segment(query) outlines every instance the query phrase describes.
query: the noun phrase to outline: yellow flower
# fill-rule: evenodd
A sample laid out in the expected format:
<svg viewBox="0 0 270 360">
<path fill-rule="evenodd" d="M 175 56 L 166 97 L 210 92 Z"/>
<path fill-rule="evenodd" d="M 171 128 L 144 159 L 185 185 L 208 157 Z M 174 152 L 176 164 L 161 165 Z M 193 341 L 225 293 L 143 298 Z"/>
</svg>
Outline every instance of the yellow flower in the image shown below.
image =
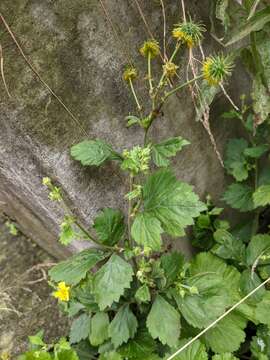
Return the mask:
<svg viewBox="0 0 270 360">
<path fill-rule="evenodd" d="M 70 287 L 68 286 L 66 286 L 65 282 L 59 282 L 57 286 L 57 291 L 54 292 L 53 295 L 56 299 L 57 298 L 62 301 L 67 302 L 69 301 L 70 297 Z"/>
<path fill-rule="evenodd" d="M 123 79 L 127 82 L 128 82 L 131 80 L 137 79 L 136 78 L 138 74 L 136 68 L 132 67 L 127 67 L 123 74 Z"/>
<path fill-rule="evenodd" d="M 172 36 L 178 40 L 179 41 L 181 41 L 191 48 L 197 45 L 203 37 L 201 33 L 205 31 L 204 25 L 203 27 L 200 23 L 194 23 L 191 19 L 190 21 L 182 23 L 176 25 L 172 32 Z"/>
<path fill-rule="evenodd" d="M 160 50 L 158 42 L 155 40 L 150 40 L 145 42 L 144 42 L 143 46 L 139 50 L 142 56 L 146 57 L 150 56 L 152 58 L 156 57 L 159 54 Z"/>
<path fill-rule="evenodd" d="M 42 184 L 45 186 L 50 186 L 51 184 L 51 179 L 48 177 L 44 177 L 42 180 Z"/>
<path fill-rule="evenodd" d="M 228 57 L 227 58 L 223 56 L 211 56 L 206 59 L 203 64 L 203 70 L 202 70 L 204 78 L 208 81 L 209 84 L 215 86 L 217 85 L 223 81 L 225 77 L 230 75 L 233 66 L 231 61 L 230 61 Z"/>
<path fill-rule="evenodd" d="M 171 78 L 176 75 L 177 71 L 177 69 L 180 67 L 175 64 L 171 62 L 167 62 L 163 65 L 163 69 L 164 71 L 166 76 L 170 78 Z"/>
<path fill-rule="evenodd" d="M 3 360 L 10 360 L 11 359 L 10 354 L 9 352 L 3 351 L 5 352 L 1 353 L 1 355 L 0 359 Z"/>
</svg>

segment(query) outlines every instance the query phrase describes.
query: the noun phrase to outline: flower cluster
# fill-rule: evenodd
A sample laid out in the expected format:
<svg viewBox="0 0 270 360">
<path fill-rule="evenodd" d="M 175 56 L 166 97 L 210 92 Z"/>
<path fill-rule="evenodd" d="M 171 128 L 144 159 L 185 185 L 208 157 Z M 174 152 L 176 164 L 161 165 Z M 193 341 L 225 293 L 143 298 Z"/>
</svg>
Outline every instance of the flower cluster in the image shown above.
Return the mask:
<svg viewBox="0 0 270 360">
<path fill-rule="evenodd" d="M 149 57 L 153 58 L 157 56 L 159 54 L 160 50 L 158 42 L 155 40 L 149 40 L 145 42 L 144 43 L 142 47 L 141 47 L 139 51 L 140 51 L 141 55 L 145 57 Z"/>
</svg>

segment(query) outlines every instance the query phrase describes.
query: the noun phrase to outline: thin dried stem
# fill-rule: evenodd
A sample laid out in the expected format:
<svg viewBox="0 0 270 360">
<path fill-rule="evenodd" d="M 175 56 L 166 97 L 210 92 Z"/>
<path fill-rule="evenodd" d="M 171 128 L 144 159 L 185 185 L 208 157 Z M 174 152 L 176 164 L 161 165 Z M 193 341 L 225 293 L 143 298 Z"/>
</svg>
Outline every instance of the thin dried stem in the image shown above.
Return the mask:
<svg viewBox="0 0 270 360">
<path fill-rule="evenodd" d="M 260 289 L 266 285 L 270 280 L 270 277 L 250 292 L 244 297 L 234 305 L 217 319 L 213 322 L 197 335 L 189 341 L 181 348 L 167 358 L 166 360 L 171 360 L 173 359 L 191 345 L 209 330 L 212 328 L 228 315 L 239 306 L 243 303 L 255 293 Z"/>
<path fill-rule="evenodd" d="M 181 0 L 181 4 L 182 8 L 183 18 L 184 22 L 186 22 L 186 15 L 185 8 L 185 4 L 184 0 Z"/>
<path fill-rule="evenodd" d="M 160 0 L 161 8 L 162 6 L 163 23 L 163 55 L 165 60 L 169 60 L 168 59 L 166 52 L 166 31 L 167 33 L 166 26 L 166 17 L 165 8 L 163 0 Z"/>
<path fill-rule="evenodd" d="M 0 12 L 0 18 L 4 26 L 8 32 L 19 51 L 21 55 L 29 67 L 38 79 L 42 84 L 51 94 L 60 104 L 69 115 L 80 128 L 85 135 L 87 136 L 88 134 L 79 121 L 71 111 L 60 98 L 43 79 L 39 73 L 35 68 L 34 66 L 27 57 L 8 24 L 2 14 Z"/>
<path fill-rule="evenodd" d="M 8 96 L 9 97 L 11 98 L 11 94 L 10 93 L 5 79 L 4 68 L 4 64 L 3 49 L 0 43 L 0 67 L 1 75 L 5 89 Z"/>
</svg>

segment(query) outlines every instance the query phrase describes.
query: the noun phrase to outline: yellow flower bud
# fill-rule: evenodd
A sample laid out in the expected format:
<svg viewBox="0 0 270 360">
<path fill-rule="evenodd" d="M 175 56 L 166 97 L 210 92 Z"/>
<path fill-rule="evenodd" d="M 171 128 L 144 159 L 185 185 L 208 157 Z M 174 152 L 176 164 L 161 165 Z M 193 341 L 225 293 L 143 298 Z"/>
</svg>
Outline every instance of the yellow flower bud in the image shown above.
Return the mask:
<svg viewBox="0 0 270 360">
<path fill-rule="evenodd" d="M 175 76 L 179 67 L 175 64 L 171 62 L 167 62 L 163 65 L 163 69 L 165 74 L 168 78 L 171 78 Z"/>
<path fill-rule="evenodd" d="M 138 74 L 136 68 L 132 67 L 129 67 L 124 71 L 123 76 L 124 81 L 129 82 L 131 80 L 133 80 L 137 78 Z"/>
<path fill-rule="evenodd" d="M 152 58 L 156 57 L 159 54 L 160 50 L 158 42 L 155 40 L 150 40 L 145 42 L 144 42 L 143 46 L 139 50 L 142 56 L 146 57 L 150 56 Z"/>
</svg>

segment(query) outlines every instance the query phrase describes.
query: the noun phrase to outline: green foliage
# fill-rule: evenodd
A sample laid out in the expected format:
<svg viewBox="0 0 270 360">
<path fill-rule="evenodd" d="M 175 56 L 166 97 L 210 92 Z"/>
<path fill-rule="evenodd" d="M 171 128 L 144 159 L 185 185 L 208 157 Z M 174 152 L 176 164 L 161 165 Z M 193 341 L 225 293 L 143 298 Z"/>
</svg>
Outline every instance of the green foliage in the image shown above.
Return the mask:
<svg viewBox="0 0 270 360">
<path fill-rule="evenodd" d="M 245 152 L 248 148 L 248 144 L 246 140 L 242 139 L 232 139 L 228 142 L 225 162 L 225 166 L 229 174 L 233 175 L 236 180 L 239 181 L 247 180 L 248 176 L 249 167 L 248 169 L 248 163 L 245 156 Z"/>
<path fill-rule="evenodd" d="M 70 333 L 70 343 L 72 344 L 80 342 L 80 341 L 85 339 L 89 336 L 90 328 L 90 322 L 91 320 L 89 315 L 85 314 L 81 314 L 80 316 L 73 321 L 71 326 Z"/>
<path fill-rule="evenodd" d="M 240 211 L 241 212 L 245 212 L 250 211 L 254 209 L 253 194 L 253 188 L 248 185 L 244 184 L 232 183 L 228 188 L 224 194 L 223 199 L 223 200 L 234 209 L 236 209 Z"/>
<path fill-rule="evenodd" d="M 188 347 L 178 355 L 174 358 L 177 360 L 195 360 L 193 359 L 200 360 L 207 360 L 208 358 L 208 354 L 207 354 L 205 346 L 198 340 L 194 342 L 193 343 L 193 344 Z M 180 348 L 186 344 L 190 339 L 182 339 L 178 344 L 178 348 Z"/>
<path fill-rule="evenodd" d="M 56 282 L 60 282 L 63 281 L 71 285 L 75 285 L 85 278 L 88 271 L 92 269 L 95 265 L 106 257 L 102 252 L 98 250 L 86 249 L 70 258 L 54 266 L 49 272 L 51 279 Z"/>
<path fill-rule="evenodd" d="M 130 264 L 125 261 L 120 257 L 114 254 L 111 257 L 106 264 L 101 267 L 94 276 L 93 283 L 93 292 L 96 301 L 99 306 L 100 310 L 104 310 L 107 306 L 111 306 L 115 302 L 119 301 L 120 296 L 124 293 L 125 289 L 130 287 L 130 282 L 131 284 L 133 274 L 133 270 Z"/>
<path fill-rule="evenodd" d="M 137 320 L 135 316 L 130 309 L 129 305 L 123 305 L 119 310 L 110 324 L 108 329 L 111 340 L 113 344 L 116 348 L 125 343 L 130 339 L 134 338 L 137 330 L 138 324 Z"/>
<path fill-rule="evenodd" d="M 96 166 L 100 165 L 106 161 L 111 160 L 120 160 L 121 156 L 114 151 L 113 151 L 112 147 L 103 141 L 98 139 L 95 140 L 85 141 L 71 147 L 71 156 L 75 159 L 81 162 L 82 165 Z"/>
<path fill-rule="evenodd" d="M 183 147 L 190 144 L 189 141 L 186 140 L 181 137 L 174 137 L 176 138 L 171 138 L 160 143 L 156 144 L 152 146 L 152 152 L 153 160 L 156 166 L 161 167 L 167 167 L 170 163 L 169 159 L 167 158 L 170 158 L 176 155 L 178 151 L 182 150 Z"/>
<path fill-rule="evenodd" d="M 180 315 L 176 309 L 165 300 L 162 296 L 158 295 L 155 300 L 149 313 L 147 319 L 147 327 L 151 335 L 154 339 L 158 338 L 163 345 L 167 344 L 172 347 L 176 346 L 180 335 Z"/>
<path fill-rule="evenodd" d="M 112 246 L 118 243 L 122 238 L 124 234 L 125 228 L 124 220 L 124 216 L 121 211 L 109 208 L 105 208 L 98 217 L 95 218 L 93 226 L 97 233 L 99 242 L 106 245 Z"/>
<path fill-rule="evenodd" d="M 99 312 L 97 312 L 91 319 L 91 327 L 89 340 L 90 340 L 91 345 L 96 346 L 98 346 L 104 343 L 104 341 L 108 339 L 109 337 L 108 331 L 109 325 L 109 317 L 107 313 Z"/>
</svg>

